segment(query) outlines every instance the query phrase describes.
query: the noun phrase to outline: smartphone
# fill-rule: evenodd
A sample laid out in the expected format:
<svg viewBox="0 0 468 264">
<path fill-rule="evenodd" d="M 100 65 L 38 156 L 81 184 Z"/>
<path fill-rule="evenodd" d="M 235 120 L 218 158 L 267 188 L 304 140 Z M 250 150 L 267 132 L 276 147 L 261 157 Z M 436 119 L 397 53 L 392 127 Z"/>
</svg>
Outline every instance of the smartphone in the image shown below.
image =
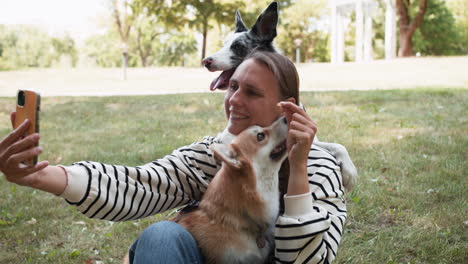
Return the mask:
<svg viewBox="0 0 468 264">
<path fill-rule="evenodd" d="M 26 118 L 30 121 L 30 125 L 27 131 L 24 136 L 27 136 L 39 132 L 39 120 L 40 104 L 41 98 L 39 93 L 31 90 L 19 90 L 17 94 L 16 112 L 16 116 L 14 124 L 15 129 L 23 123 Z M 37 162 L 37 156 L 26 161 L 25 162 L 26 165 L 35 165 Z"/>
</svg>

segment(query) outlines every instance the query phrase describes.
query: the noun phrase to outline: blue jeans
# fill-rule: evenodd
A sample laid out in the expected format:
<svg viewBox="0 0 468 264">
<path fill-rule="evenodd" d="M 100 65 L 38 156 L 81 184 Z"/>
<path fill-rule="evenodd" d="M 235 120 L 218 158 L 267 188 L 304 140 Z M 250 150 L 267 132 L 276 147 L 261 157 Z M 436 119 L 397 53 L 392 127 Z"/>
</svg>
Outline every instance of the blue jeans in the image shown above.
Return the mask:
<svg viewBox="0 0 468 264">
<path fill-rule="evenodd" d="M 129 252 L 129 259 L 131 264 L 152 263 L 184 264 L 188 263 L 203 264 L 202 256 L 195 240 L 191 234 L 184 228 L 175 222 L 167 221 L 160 221 L 150 226 L 142 232 L 142 233 L 131 246 Z"/>
</svg>

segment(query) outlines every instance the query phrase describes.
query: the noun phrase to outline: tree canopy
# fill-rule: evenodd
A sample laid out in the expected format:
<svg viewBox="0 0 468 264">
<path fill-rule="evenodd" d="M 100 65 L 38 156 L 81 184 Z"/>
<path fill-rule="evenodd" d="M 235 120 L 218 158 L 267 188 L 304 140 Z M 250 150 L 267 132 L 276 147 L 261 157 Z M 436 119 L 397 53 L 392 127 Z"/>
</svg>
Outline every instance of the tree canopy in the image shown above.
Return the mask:
<svg viewBox="0 0 468 264">
<path fill-rule="evenodd" d="M 106 0 L 109 6 L 109 13 L 101 19 L 107 20 L 105 31 L 91 37 L 79 45 L 69 36 L 53 36 L 36 27 L 24 26 L 0 25 L 0 70 L 6 70 L 30 67 L 52 67 L 60 64 L 65 60 L 73 67 L 84 57 L 101 67 L 117 67 L 122 65 L 122 47 L 127 46 L 128 66 L 133 67 L 162 66 L 199 66 L 201 58 L 205 57 L 207 52 L 213 52 L 220 48 L 222 41 L 234 27 L 235 10 L 239 10 L 246 25 L 250 27 L 271 0 L 171 0 Z M 400 11 L 399 22 L 399 32 L 408 37 L 411 32 L 412 52 L 424 55 L 459 55 L 468 53 L 468 15 L 466 11 L 466 0 L 396 0 L 406 10 Z M 278 36 L 275 41 L 277 48 L 292 59 L 295 59 L 296 48 L 300 49 L 301 61 L 329 61 L 329 12 L 327 0 L 279 0 L 279 13 Z M 376 0 L 379 4 L 378 11 L 374 18 L 374 51 L 377 58 L 383 58 L 384 28 L 385 18 L 384 14 L 385 0 Z M 353 29 L 355 17 L 351 16 L 351 23 L 346 35 L 346 58 L 352 58 L 354 38 Z M 294 41 L 298 39 L 302 41 L 298 47 Z M 400 49 L 406 43 L 399 42 Z M 425 9 L 424 15 L 419 11 Z"/>
</svg>

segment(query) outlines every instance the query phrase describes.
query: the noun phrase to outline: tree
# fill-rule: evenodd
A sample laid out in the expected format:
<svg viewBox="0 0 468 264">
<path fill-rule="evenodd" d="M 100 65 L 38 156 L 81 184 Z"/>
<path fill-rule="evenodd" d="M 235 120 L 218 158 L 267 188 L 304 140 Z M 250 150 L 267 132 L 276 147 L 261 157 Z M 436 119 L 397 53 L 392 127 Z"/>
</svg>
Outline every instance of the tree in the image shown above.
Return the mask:
<svg viewBox="0 0 468 264">
<path fill-rule="evenodd" d="M 424 21 L 424 22 L 417 31 L 413 39 L 415 51 L 420 52 L 423 54 L 432 55 L 451 55 L 462 54 L 463 46 L 463 41 L 455 22 L 454 17 L 446 5 L 445 1 L 439 0 L 428 0 L 428 6 Z"/>
<path fill-rule="evenodd" d="M 77 59 L 77 53 L 74 41 L 69 37 L 60 38 L 51 36 L 42 30 L 33 26 L 19 25 L 8 26 L 0 25 L 0 70 L 11 70 L 30 67 L 50 67 L 59 62 L 62 55 L 66 55 L 71 56 L 73 67 Z"/>
<path fill-rule="evenodd" d="M 134 24 L 136 34 L 134 42 L 143 67 L 149 66 L 153 63 L 152 59 L 156 57 L 156 51 L 161 49 L 160 45 L 157 40 L 164 35 L 182 29 L 183 25 L 187 23 L 184 11 L 186 10 L 180 5 L 173 5 L 171 1 L 161 0 L 133 0 L 132 5 L 133 10 L 137 15 Z"/>
<path fill-rule="evenodd" d="M 280 32 L 277 41 L 284 54 L 291 58 L 294 58 L 296 49 L 295 40 L 298 39 L 302 42 L 300 46 L 302 60 L 307 61 L 310 59 L 314 59 L 321 60 L 326 58 L 319 52 L 323 52 L 324 45 L 327 45 L 327 37 L 319 31 L 317 25 L 320 18 L 326 11 L 326 1 L 322 0 L 318 1 L 302 0 L 297 0 L 294 4 L 283 11 L 282 18 L 283 16 L 282 23 L 278 31 Z"/>
<path fill-rule="evenodd" d="M 412 21 L 410 15 L 410 11 L 411 5 L 410 0 L 396 0 L 396 6 L 399 17 L 399 21 L 400 35 L 399 39 L 400 47 L 398 53 L 398 57 L 406 57 L 414 55 L 413 47 L 412 38 L 416 30 L 421 24 L 423 21 L 424 17 L 427 7 L 427 0 L 419 0 L 419 10 Z"/>
<path fill-rule="evenodd" d="M 460 33 L 460 38 L 461 43 L 460 44 L 461 48 L 460 53 L 465 55 L 468 54 L 468 19 L 467 4 L 466 0 L 447 0 L 446 3 L 453 16 L 455 20 L 455 30 Z"/>
<path fill-rule="evenodd" d="M 190 26 L 198 30 L 202 35 L 202 49 L 201 58 L 203 59 L 206 54 L 206 46 L 207 40 L 208 30 L 212 28 L 210 22 L 214 20 L 219 23 L 233 23 L 234 14 L 236 9 L 244 6 L 243 2 L 239 1 L 232 3 L 224 3 L 214 0 L 181 0 L 178 4 L 185 7 L 189 15 L 188 22 Z"/>
<path fill-rule="evenodd" d="M 121 49 L 117 43 L 119 43 L 119 38 L 118 33 L 114 30 L 108 30 L 105 34 L 101 34 L 92 36 L 87 39 L 85 43 L 85 47 L 84 51 L 87 56 L 92 59 L 95 64 L 101 67 L 120 67 L 122 62 L 121 53 Z"/>
<path fill-rule="evenodd" d="M 160 65 L 169 66 L 185 66 L 187 63 L 187 55 L 195 53 L 197 50 L 197 42 L 193 36 L 182 33 L 173 32 L 174 33 L 163 36 L 169 38 L 163 42 L 160 48 L 160 51 L 157 56 L 157 60 Z"/>
<path fill-rule="evenodd" d="M 63 38 L 63 39 L 55 37 L 51 38 L 51 43 L 53 47 L 56 54 L 55 59 L 57 61 L 59 61 L 62 55 L 67 55 L 70 57 L 72 66 L 75 67 L 77 63 L 78 59 L 78 51 L 77 51 L 74 39 L 67 35 Z"/>
<path fill-rule="evenodd" d="M 123 63 L 124 75 L 124 79 L 126 79 L 126 70 L 128 58 L 129 40 L 130 33 L 133 26 L 134 21 L 137 15 L 137 9 L 133 4 L 132 6 L 130 0 L 121 0 L 123 1 L 115 0 L 111 0 L 111 8 L 116 27 L 120 37 L 122 44 Z"/>
<path fill-rule="evenodd" d="M 159 23 L 154 15 L 150 16 L 143 15 L 139 17 L 139 18 L 135 28 L 136 30 L 136 38 L 135 45 L 143 67 L 149 66 L 153 63 L 149 60 L 154 54 L 157 37 L 166 32 L 164 26 Z"/>
</svg>

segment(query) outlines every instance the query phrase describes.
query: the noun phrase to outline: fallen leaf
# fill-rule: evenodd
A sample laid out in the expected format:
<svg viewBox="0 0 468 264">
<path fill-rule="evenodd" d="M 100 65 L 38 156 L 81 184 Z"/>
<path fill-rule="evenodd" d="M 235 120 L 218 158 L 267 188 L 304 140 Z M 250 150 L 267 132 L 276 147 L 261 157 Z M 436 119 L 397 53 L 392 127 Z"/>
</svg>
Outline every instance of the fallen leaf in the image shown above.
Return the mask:
<svg viewBox="0 0 468 264">
<path fill-rule="evenodd" d="M 31 220 L 27 221 L 26 224 L 32 225 L 37 223 L 37 220 L 35 218 L 31 218 Z"/>
</svg>

